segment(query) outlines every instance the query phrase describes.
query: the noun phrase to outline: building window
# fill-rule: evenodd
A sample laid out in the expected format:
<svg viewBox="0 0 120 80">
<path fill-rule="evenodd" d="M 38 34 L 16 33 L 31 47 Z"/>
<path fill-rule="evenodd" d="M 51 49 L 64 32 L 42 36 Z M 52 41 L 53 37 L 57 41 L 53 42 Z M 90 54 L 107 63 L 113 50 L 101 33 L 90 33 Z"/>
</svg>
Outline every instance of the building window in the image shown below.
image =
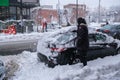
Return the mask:
<svg viewBox="0 0 120 80">
<path fill-rule="evenodd" d="M 16 14 L 16 8 L 14 7 L 10 7 L 10 13 L 12 14 Z"/>
</svg>

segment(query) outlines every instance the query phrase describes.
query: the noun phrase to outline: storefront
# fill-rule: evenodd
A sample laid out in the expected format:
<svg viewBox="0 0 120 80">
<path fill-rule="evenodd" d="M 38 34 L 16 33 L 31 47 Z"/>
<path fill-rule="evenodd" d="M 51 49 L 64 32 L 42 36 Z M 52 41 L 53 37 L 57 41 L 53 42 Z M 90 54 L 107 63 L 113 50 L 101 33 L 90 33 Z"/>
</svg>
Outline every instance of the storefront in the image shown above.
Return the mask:
<svg viewBox="0 0 120 80">
<path fill-rule="evenodd" d="M 39 6 L 39 0 L 0 0 L 0 20 L 12 20 L 10 19 L 15 20 L 19 20 L 22 15 L 22 19 L 30 19 L 30 14 L 31 16 L 30 12 L 31 8 L 38 6 Z"/>
</svg>

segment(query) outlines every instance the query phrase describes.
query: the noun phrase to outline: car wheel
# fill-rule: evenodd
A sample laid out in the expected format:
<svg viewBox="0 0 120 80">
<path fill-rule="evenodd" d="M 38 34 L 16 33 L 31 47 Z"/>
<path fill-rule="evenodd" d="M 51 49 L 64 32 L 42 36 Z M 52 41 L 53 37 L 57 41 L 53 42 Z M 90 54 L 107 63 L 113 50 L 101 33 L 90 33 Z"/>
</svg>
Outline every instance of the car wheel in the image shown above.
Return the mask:
<svg viewBox="0 0 120 80">
<path fill-rule="evenodd" d="M 59 53 L 57 60 L 58 64 L 63 65 L 69 64 L 70 59 L 69 58 L 67 54 L 65 53 L 61 53 L 60 55 Z"/>
<path fill-rule="evenodd" d="M 38 59 L 38 60 L 47 64 L 48 62 L 48 58 L 44 55 L 40 53 L 37 53 Z"/>
<path fill-rule="evenodd" d="M 82 61 L 78 58 L 76 58 L 73 62 L 73 64 L 76 64 L 81 62 Z"/>
<path fill-rule="evenodd" d="M 54 62 L 48 61 L 48 67 L 53 68 L 57 65 L 53 63 Z"/>
<path fill-rule="evenodd" d="M 80 63 L 82 61 L 79 59 L 79 55 L 75 55 L 75 57 L 73 63 L 74 64 Z"/>
</svg>

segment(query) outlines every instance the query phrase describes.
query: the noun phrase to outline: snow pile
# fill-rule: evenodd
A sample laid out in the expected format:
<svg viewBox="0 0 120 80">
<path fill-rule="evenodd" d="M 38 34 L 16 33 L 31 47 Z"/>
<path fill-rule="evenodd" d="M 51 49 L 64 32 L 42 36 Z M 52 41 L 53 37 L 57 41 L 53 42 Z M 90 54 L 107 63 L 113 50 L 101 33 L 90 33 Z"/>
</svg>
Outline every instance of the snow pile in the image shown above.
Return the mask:
<svg viewBox="0 0 120 80">
<path fill-rule="evenodd" d="M 29 34 L 23 34 L 9 35 L 1 34 L 0 37 L 0 42 L 4 42 L 13 41 L 25 40 L 38 39 L 40 38 L 42 34 L 40 33 L 31 33 Z"/>
<path fill-rule="evenodd" d="M 89 28 L 90 27 L 96 30 L 97 29 L 101 28 L 101 24 L 99 23 L 95 23 L 93 22 L 89 24 Z"/>
<path fill-rule="evenodd" d="M 93 66 L 92 68 L 88 66 L 87 66 L 80 70 L 75 71 L 75 70 L 70 71 L 63 74 L 57 79 L 55 80 L 119 80 L 120 78 L 120 66 L 119 68 L 120 64 L 119 62 L 118 64 L 112 65 L 103 66 L 100 68 L 96 68 Z"/>
<path fill-rule="evenodd" d="M 82 63 L 80 63 L 73 65 L 65 65 L 61 66 L 59 65 L 54 68 L 48 68 L 45 64 L 38 61 L 37 58 L 37 52 L 32 52 L 24 51 L 20 54 L 16 55 L 4 56 L 0 56 L 0 58 L 3 62 L 4 60 L 5 65 L 9 65 L 8 63 L 12 61 L 14 61 L 14 63 L 17 63 L 18 67 L 14 72 L 14 75 L 12 75 L 7 79 L 10 80 L 120 80 L 120 54 L 114 56 L 110 56 L 103 58 L 99 58 L 95 60 L 91 61 L 89 61 L 87 66 L 85 67 L 82 66 Z M 20 35 L 21 34 L 14 36 L 16 35 L 10 35 L 10 37 L 6 36 L 1 36 L 1 37 L 0 41 L 4 41 L 6 38 L 5 42 L 6 41 L 24 39 L 38 38 L 36 37 L 38 36 L 40 38 L 44 37 L 43 42 L 46 38 L 47 39 L 44 35 L 50 36 L 50 35 L 54 34 L 54 31 L 52 34 L 52 32 L 50 33 L 39 34 L 33 33 L 36 35 L 30 34 L 27 37 L 24 33 L 23 35 L 25 35 L 20 37 Z M 58 31 L 56 29 L 55 33 L 61 33 L 67 31 L 68 31 L 69 27 L 64 30 L 63 29 Z M 39 45 L 41 46 L 37 46 L 42 50 L 45 51 L 45 48 L 41 49 L 43 45 Z M 18 35 L 20 38 L 18 39 Z M 41 43 L 43 43 L 42 42 L 40 39 Z M 13 70 L 12 68 L 11 70 Z"/>
<path fill-rule="evenodd" d="M 73 65 L 67 65 L 61 66 L 59 65 L 54 68 L 48 68 L 45 64 L 40 62 L 37 60 L 37 56 L 36 52 L 33 53 L 25 51 L 24 52 L 18 55 L 12 57 L 10 56 L 5 56 L 7 57 L 0 56 L 0 58 L 6 62 L 11 59 L 17 62 L 19 66 L 18 70 L 17 71 L 14 76 L 10 79 L 8 80 L 119 80 L 120 78 L 120 58 L 120 53 L 119 55 L 106 57 L 102 59 L 101 58 L 91 61 L 89 61 L 87 66 L 86 67 L 82 67 L 82 63 L 80 63 Z"/>
</svg>

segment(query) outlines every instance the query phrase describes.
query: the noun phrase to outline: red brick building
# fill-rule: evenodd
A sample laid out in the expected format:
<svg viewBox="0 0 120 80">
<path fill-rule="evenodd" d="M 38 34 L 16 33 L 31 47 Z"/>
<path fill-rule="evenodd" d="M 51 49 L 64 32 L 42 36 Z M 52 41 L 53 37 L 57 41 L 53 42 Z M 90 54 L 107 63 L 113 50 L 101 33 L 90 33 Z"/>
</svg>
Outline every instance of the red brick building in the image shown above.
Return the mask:
<svg viewBox="0 0 120 80">
<path fill-rule="evenodd" d="M 77 8 L 77 5 L 75 4 L 67 4 L 69 5 L 65 5 L 64 8 L 65 10 L 64 11 L 65 13 L 63 14 L 67 14 L 69 18 L 68 21 L 73 24 L 76 22 L 76 14 L 77 10 L 76 12 Z M 78 4 L 78 17 L 85 17 L 86 13 L 86 5 L 84 4 Z"/>
<path fill-rule="evenodd" d="M 63 16 L 59 16 L 57 10 L 55 9 L 53 9 L 53 7 L 49 5 L 45 5 L 41 7 L 34 9 L 33 13 L 33 17 L 37 23 L 38 24 L 42 24 L 42 21 L 45 20 L 48 22 L 46 23 L 50 23 L 51 21 L 55 21 L 59 22 L 59 17 L 65 18 L 67 23 L 68 22 L 71 24 L 75 24 L 76 22 L 76 4 L 67 4 L 69 5 L 65 5 L 64 8 L 64 9 L 61 14 Z M 85 17 L 86 13 L 86 5 L 83 4 L 79 4 L 78 7 L 78 17 Z M 61 23 L 62 21 L 64 22 L 66 21 L 64 21 L 62 19 Z"/>
<path fill-rule="evenodd" d="M 52 21 L 57 21 L 58 19 L 58 15 L 57 10 L 49 9 L 43 9 L 39 10 L 39 11 L 38 15 L 41 16 L 42 21 L 43 19 L 47 19 L 45 20 L 49 23 Z"/>
<path fill-rule="evenodd" d="M 32 11 L 33 15 L 33 18 L 36 20 L 37 24 L 42 24 L 42 21 L 44 20 L 48 21 L 46 22 L 49 23 L 52 21 L 57 21 L 58 19 L 58 15 L 57 10 L 53 9 L 51 6 L 47 6 L 47 7 L 46 9 L 46 5 L 45 7 L 41 7 L 37 8 Z"/>
</svg>

